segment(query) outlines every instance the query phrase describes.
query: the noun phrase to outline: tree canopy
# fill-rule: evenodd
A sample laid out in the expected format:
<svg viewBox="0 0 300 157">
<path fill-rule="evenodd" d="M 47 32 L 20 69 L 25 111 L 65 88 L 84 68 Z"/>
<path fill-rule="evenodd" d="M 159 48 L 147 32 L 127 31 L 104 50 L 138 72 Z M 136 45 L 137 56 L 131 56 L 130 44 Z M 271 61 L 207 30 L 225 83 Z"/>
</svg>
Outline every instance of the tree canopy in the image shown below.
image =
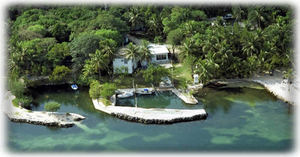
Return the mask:
<svg viewBox="0 0 300 157">
<path fill-rule="evenodd" d="M 199 73 L 204 82 L 212 78 L 225 78 L 246 77 L 257 71 L 272 71 L 277 68 L 291 68 L 293 64 L 292 58 L 293 54 L 293 10 L 287 6 L 265 6 L 261 5 L 243 6 L 165 6 L 146 5 L 142 6 L 50 6 L 46 7 L 32 6 L 23 7 L 17 6 L 11 6 L 9 10 L 9 61 L 8 65 L 11 75 L 20 77 L 43 76 L 52 76 L 53 80 L 64 80 L 65 73 L 72 75 L 73 80 L 85 80 L 102 79 L 101 75 L 108 75 L 112 78 L 112 62 L 120 47 L 127 47 L 126 54 L 127 58 L 149 60 L 151 55 L 147 49 L 147 43 L 140 45 L 126 44 L 124 40 L 127 33 L 152 42 L 166 43 L 171 45 L 174 53 L 175 48 L 179 50 L 179 61 L 189 65 L 193 73 Z M 228 14 L 232 14 L 232 18 L 224 18 Z M 59 68 L 65 72 L 58 72 Z M 86 85 L 91 82 L 85 81 Z"/>
</svg>

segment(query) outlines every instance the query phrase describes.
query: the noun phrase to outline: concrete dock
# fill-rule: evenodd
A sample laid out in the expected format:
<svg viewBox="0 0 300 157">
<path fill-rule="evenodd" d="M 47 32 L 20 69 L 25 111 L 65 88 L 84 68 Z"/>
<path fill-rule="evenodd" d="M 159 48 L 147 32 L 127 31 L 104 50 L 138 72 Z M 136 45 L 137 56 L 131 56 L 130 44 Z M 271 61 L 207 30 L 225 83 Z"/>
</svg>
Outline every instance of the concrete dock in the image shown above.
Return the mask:
<svg viewBox="0 0 300 157">
<path fill-rule="evenodd" d="M 197 104 L 198 102 L 196 98 L 192 95 L 188 93 L 183 93 L 178 90 L 175 88 L 155 88 L 157 89 L 151 88 L 135 88 L 137 89 L 131 88 L 127 88 L 129 89 L 118 89 L 117 88 L 116 93 L 129 92 L 134 92 L 134 91 L 138 94 L 150 94 L 154 93 L 155 89 L 157 91 L 170 91 L 180 98 L 183 101 L 188 104 Z M 149 92 L 145 92 L 144 89 L 148 89 Z"/>
<path fill-rule="evenodd" d="M 189 121 L 195 120 L 206 119 L 207 115 L 206 111 L 203 109 L 187 110 L 189 109 L 168 109 L 154 108 L 148 109 L 136 107 L 111 106 L 113 105 L 105 106 L 101 101 L 101 99 L 95 100 L 97 99 L 92 99 L 95 109 L 96 109 L 111 115 L 125 120 L 143 123 L 150 124 L 169 124 L 178 122 Z"/>
</svg>

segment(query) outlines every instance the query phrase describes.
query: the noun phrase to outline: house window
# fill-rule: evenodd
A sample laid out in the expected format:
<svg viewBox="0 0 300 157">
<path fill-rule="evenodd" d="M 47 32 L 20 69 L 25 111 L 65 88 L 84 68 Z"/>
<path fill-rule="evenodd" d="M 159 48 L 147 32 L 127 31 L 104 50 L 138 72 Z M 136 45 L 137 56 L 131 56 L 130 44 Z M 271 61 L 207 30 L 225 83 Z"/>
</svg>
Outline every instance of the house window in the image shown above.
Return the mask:
<svg viewBox="0 0 300 157">
<path fill-rule="evenodd" d="M 126 59 L 124 59 L 124 64 L 127 64 L 128 62 L 128 60 Z"/>
<path fill-rule="evenodd" d="M 156 60 L 166 60 L 166 55 L 164 54 L 162 55 L 156 55 Z"/>
</svg>

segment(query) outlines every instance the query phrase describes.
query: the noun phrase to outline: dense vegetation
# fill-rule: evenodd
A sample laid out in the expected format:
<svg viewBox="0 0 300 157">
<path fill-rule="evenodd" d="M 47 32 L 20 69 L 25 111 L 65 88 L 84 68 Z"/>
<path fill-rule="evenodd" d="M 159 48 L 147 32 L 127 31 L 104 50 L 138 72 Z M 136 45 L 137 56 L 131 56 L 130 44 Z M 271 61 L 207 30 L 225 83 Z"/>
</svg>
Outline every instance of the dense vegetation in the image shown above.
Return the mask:
<svg viewBox="0 0 300 157">
<path fill-rule="evenodd" d="M 173 59 L 185 64 L 191 72 L 200 74 L 200 78 L 204 83 L 213 78 L 227 78 L 246 77 L 255 72 L 266 71 L 272 72 L 275 68 L 291 68 L 293 51 L 292 42 L 293 16 L 290 7 L 280 6 L 226 6 L 220 7 L 204 6 L 200 7 L 180 6 L 110 6 L 106 7 L 100 6 L 73 6 L 23 7 L 10 7 L 9 14 L 9 71 L 12 80 L 24 80 L 26 85 L 35 77 L 46 76 L 52 82 L 75 82 L 79 84 L 88 85 L 95 79 L 103 83 L 111 81 L 119 76 L 113 74 L 112 62 L 119 48 L 124 46 L 124 36 L 128 33 L 147 40 L 151 42 L 166 43 L 170 44 Z M 147 41 L 139 49 L 129 43 L 126 54 L 128 58 L 137 58 L 148 61 L 149 57 L 146 46 Z M 146 81 L 160 81 L 156 78 L 146 77 L 152 73 L 157 73 L 152 66 L 148 71 L 140 72 L 145 75 Z M 232 18 L 221 18 L 227 14 L 232 14 Z M 181 53 L 175 53 L 176 49 Z"/>
</svg>

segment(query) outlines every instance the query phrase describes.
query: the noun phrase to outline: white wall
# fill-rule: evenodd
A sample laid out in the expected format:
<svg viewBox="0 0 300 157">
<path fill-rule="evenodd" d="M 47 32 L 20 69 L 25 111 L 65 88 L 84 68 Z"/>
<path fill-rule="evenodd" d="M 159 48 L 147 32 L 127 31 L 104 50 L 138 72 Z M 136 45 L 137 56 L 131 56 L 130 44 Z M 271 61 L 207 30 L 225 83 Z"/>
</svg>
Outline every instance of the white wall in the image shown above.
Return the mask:
<svg viewBox="0 0 300 157">
<path fill-rule="evenodd" d="M 121 58 L 115 58 L 113 62 L 114 73 L 115 73 L 117 69 L 121 69 L 122 67 L 126 67 L 128 68 L 128 72 L 130 75 L 133 71 L 134 70 L 133 67 L 136 68 L 137 65 L 135 64 L 137 63 L 133 64 L 132 60 L 127 60 L 127 64 L 124 63 L 125 59 Z M 123 72 L 125 72 L 124 69 Z"/>
</svg>

